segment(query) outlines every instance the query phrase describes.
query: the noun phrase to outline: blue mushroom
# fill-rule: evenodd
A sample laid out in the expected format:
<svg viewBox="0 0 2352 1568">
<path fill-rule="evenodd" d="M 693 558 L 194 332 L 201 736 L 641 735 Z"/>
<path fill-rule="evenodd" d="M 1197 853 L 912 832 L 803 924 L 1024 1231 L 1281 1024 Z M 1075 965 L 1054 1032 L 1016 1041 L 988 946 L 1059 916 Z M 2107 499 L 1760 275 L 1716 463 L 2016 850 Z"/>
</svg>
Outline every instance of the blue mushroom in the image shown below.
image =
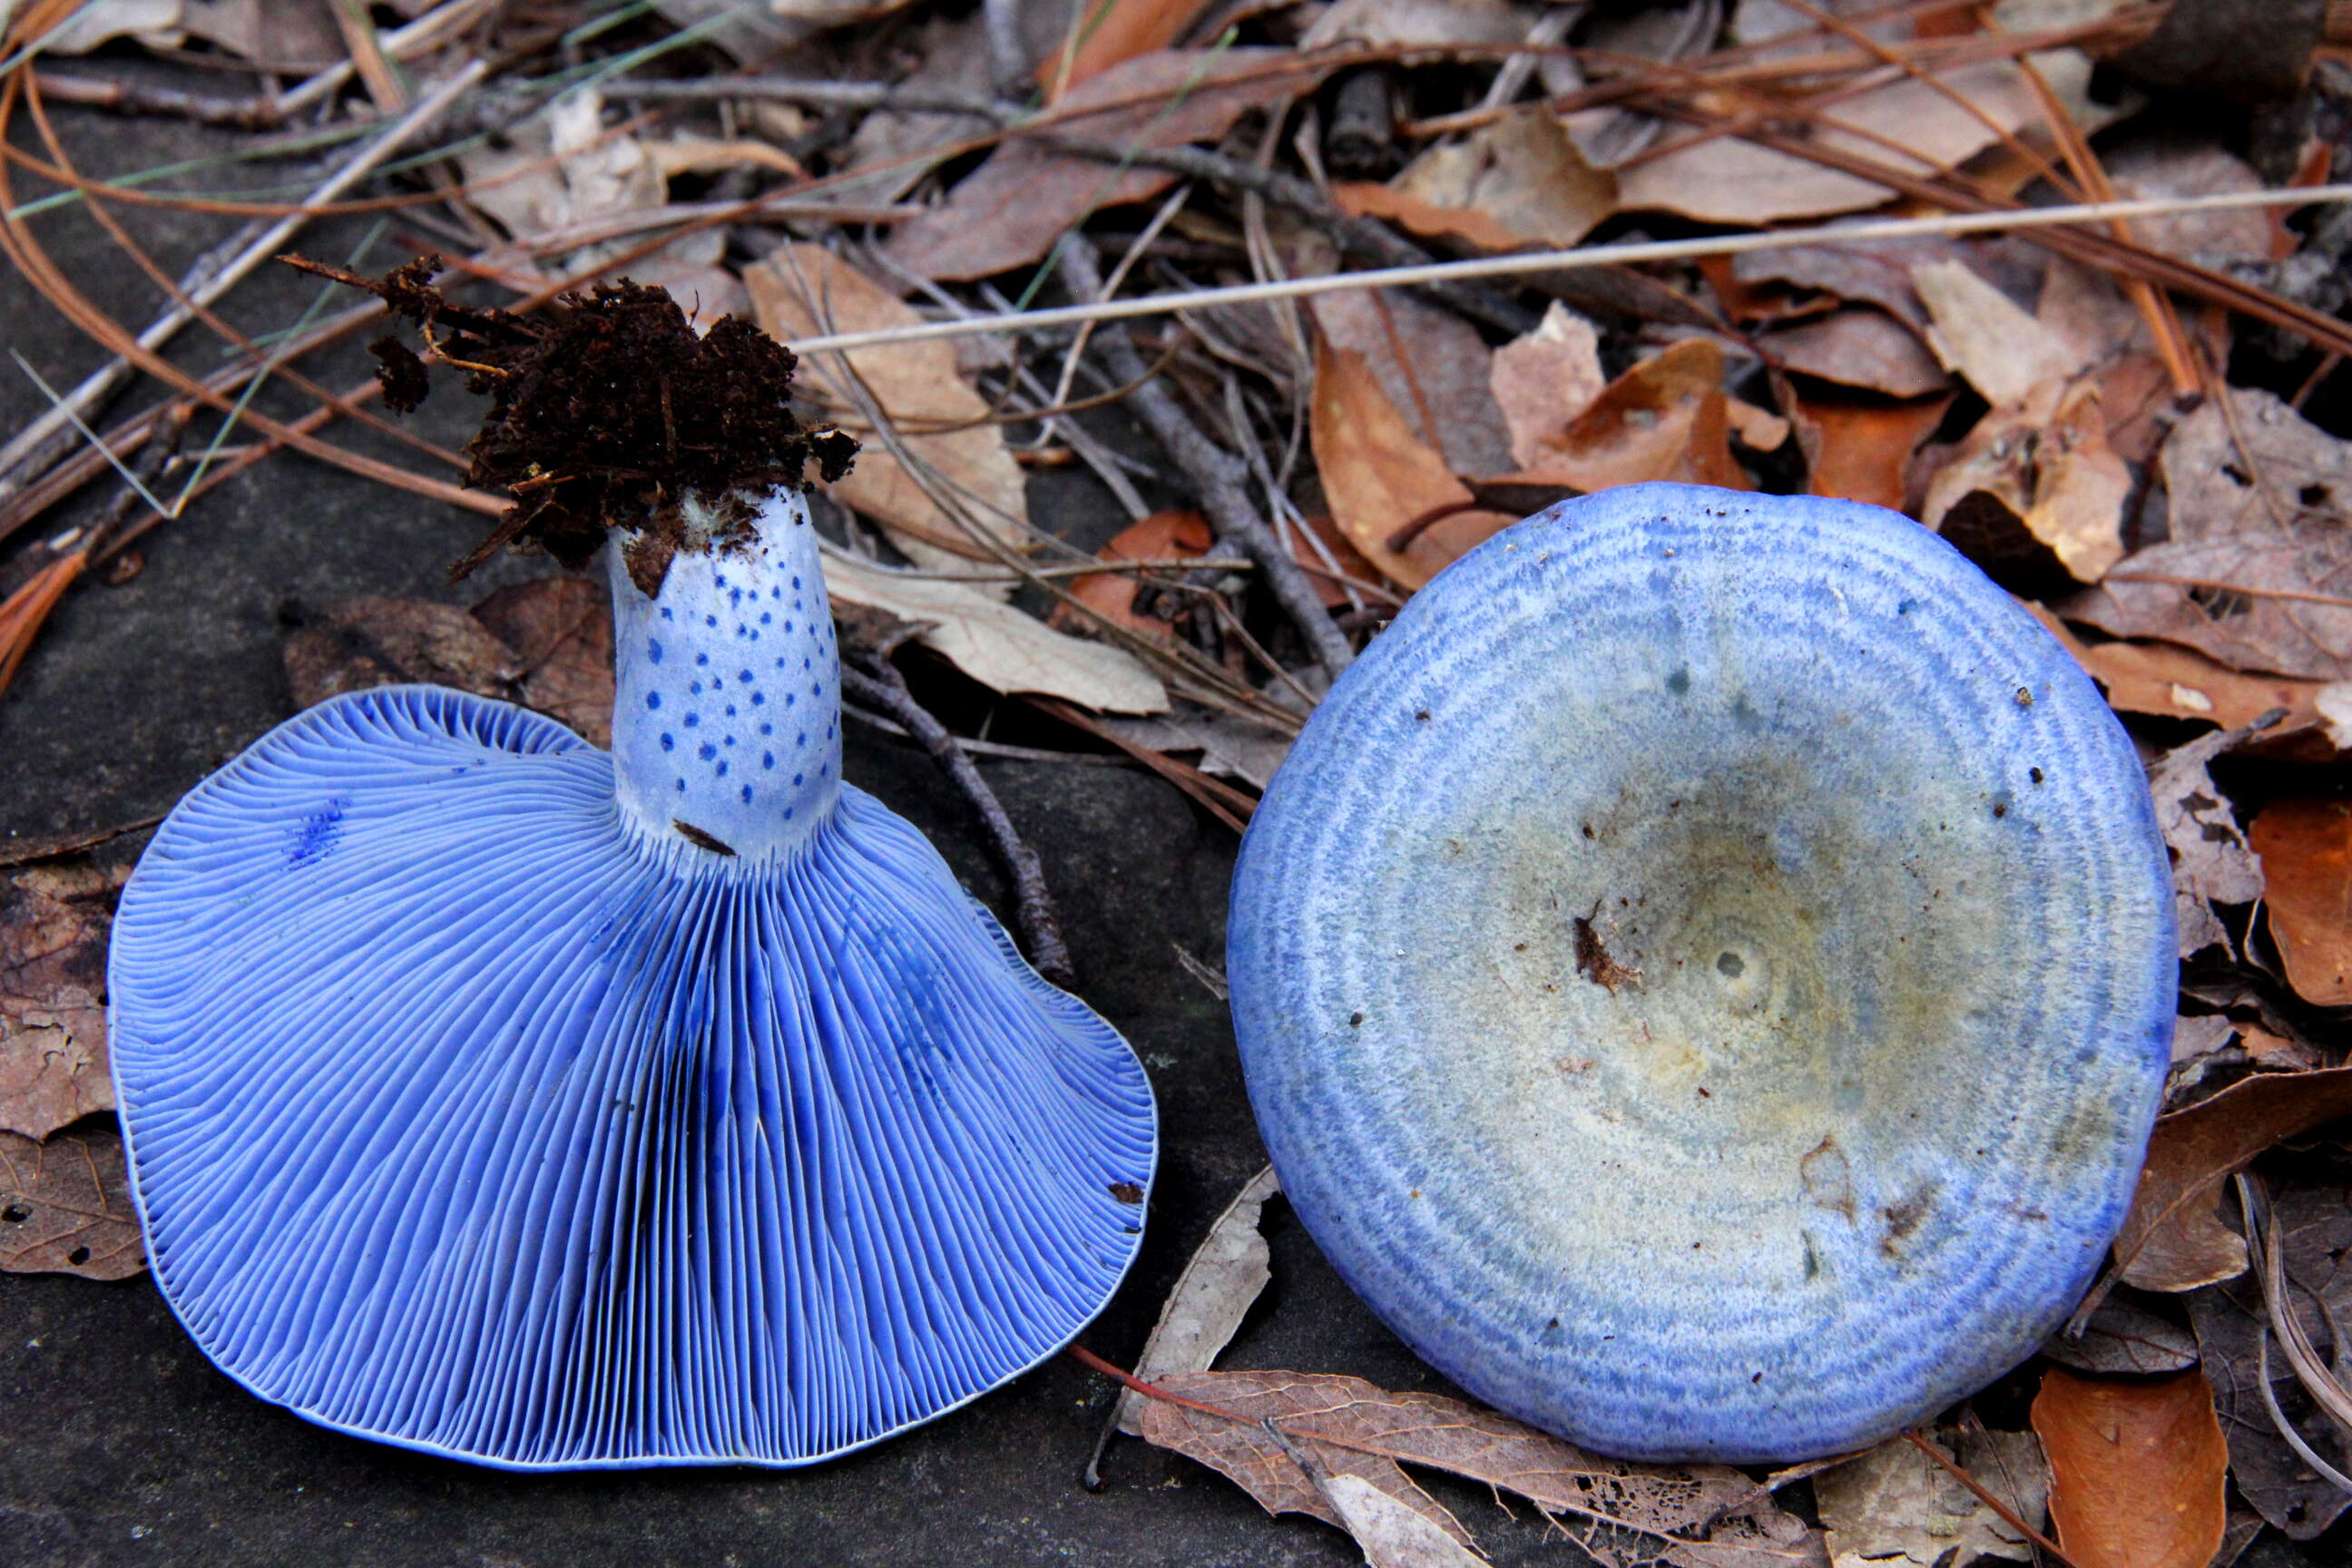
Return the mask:
<svg viewBox="0 0 2352 1568">
<path fill-rule="evenodd" d="M 2078 1301 L 2125 1215 L 2161 1093 L 2177 984 L 2168 862 L 2133 746 L 2088 679 L 2034 620 L 1936 535 L 1890 510 L 1836 501 L 1654 483 L 1568 501 L 1495 536 L 1420 592 L 1316 711 L 1249 826 L 1234 889 L 1227 971 L 1248 1090 L 1286 1192 L 1337 1270 L 1415 1351 L 1476 1396 L 1570 1439 L 1623 1458 L 1765 1462 L 1832 1455 L 1879 1442 L 2016 1365 Z"/>
<path fill-rule="evenodd" d="M 170 816 L 124 891 L 111 959 L 113 1064 L 136 1194 L 157 1280 L 195 1342 L 238 1384 L 327 1427 L 510 1469 L 810 1462 L 873 1442 L 971 1400 L 1062 1347 L 1100 1310 L 1134 1258 L 1157 1149 L 1152 1096 L 1130 1048 L 1088 1007 L 1039 978 L 917 830 L 842 777 L 837 656 L 806 501 L 783 488 L 735 499 L 727 525 L 690 500 L 656 592 L 638 586 L 614 542 L 618 686 L 611 753 L 520 708 L 431 687 L 393 687 L 335 699 L 290 720 L 197 787 Z"/>
</svg>

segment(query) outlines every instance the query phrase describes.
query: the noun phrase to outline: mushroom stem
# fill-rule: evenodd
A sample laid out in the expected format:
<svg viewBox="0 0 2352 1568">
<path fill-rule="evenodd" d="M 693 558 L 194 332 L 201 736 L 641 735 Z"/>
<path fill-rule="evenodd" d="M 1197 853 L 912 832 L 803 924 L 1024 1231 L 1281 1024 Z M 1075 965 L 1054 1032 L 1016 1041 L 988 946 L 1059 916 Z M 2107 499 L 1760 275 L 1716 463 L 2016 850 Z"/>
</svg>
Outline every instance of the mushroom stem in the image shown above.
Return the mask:
<svg viewBox="0 0 2352 1568">
<path fill-rule="evenodd" d="M 834 813 L 840 791 L 839 668 L 814 529 L 802 495 L 782 490 L 764 499 L 739 498 L 754 510 L 748 530 L 692 500 L 683 506 L 687 534 L 651 596 L 634 582 L 628 563 L 634 535 L 623 534 L 610 552 L 615 627 L 614 792 L 625 819 L 656 844 L 752 860 L 794 851 Z"/>
</svg>

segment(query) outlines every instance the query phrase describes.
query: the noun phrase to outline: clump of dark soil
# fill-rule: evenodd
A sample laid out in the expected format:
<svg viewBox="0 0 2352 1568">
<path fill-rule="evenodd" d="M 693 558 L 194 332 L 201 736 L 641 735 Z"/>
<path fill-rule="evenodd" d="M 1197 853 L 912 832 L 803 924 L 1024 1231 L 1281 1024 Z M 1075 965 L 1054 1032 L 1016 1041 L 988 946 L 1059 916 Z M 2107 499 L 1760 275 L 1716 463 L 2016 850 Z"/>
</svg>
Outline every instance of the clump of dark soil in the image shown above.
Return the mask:
<svg viewBox="0 0 2352 1568">
<path fill-rule="evenodd" d="M 467 447 L 469 487 L 506 492 L 513 501 L 488 536 L 451 569 L 461 579 L 502 546 L 542 550 L 567 566 L 583 565 L 614 527 L 641 531 L 626 563 L 640 589 L 657 592 L 670 559 L 686 540 L 682 504 L 693 500 L 719 517 L 718 547 L 750 538 L 751 499 L 803 486 L 812 463 L 827 483 L 846 475 L 858 446 L 832 426 L 805 427 L 788 406 L 796 357 L 749 322 L 730 315 L 699 337 L 666 290 L 625 280 L 560 297 L 540 316 L 457 304 L 432 283 L 443 262 L 428 255 L 374 279 L 290 256 L 288 264 L 370 292 L 420 329 L 432 359 L 467 371 L 468 389 L 493 399 L 481 429 Z M 416 407 L 429 391 L 428 360 L 390 335 L 372 344 L 387 405 L 402 413 Z"/>
</svg>

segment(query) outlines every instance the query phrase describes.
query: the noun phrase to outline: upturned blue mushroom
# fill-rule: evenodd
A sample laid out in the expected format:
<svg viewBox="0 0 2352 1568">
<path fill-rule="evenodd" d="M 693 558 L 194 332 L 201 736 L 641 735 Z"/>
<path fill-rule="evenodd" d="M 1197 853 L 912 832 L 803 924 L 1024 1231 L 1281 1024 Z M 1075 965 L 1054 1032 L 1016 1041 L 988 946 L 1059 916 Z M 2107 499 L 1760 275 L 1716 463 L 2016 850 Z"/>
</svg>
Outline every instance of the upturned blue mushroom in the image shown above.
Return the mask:
<svg viewBox="0 0 2352 1568">
<path fill-rule="evenodd" d="M 2078 1301 L 2125 1215 L 2162 1089 L 2177 983 L 2169 869 L 2135 749 L 2084 673 L 2029 615 L 1935 534 L 1893 511 L 1832 500 L 1644 484 L 1563 503 L 1494 537 L 1420 591 L 1317 710 L 1250 825 L 1234 888 L 1227 973 L 1249 1092 L 1286 1194 L 1338 1271 L 1415 1351 L 1477 1397 L 1593 1448 L 1631 1458 L 1776 1461 L 1841 1453 L 1879 1442 L 2016 1365 Z"/>
<path fill-rule="evenodd" d="M 1101 1017 L 1039 977 L 915 828 L 842 778 L 837 656 L 806 502 L 788 489 L 742 497 L 725 527 L 689 501 L 656 593 L 638 587 L 614 543 L 618 689 L 611 753 L 520 708 L 424 686 L 339 697 L 290 720 L 200 785 L 170 815 L 123 894 L 110 967 L 114 1067 L 135 1188 L 157 1282 L 202 1350 L 247 1389 L 331 1428 L 436 1454 L 510 1468 L 807 1463 L 870 1443 L 971 1400 L 1062 1347 L 1099 1310 L 1135 1256 L 1157 1145 L 1152 1096 L 1135 1056 Z"/>
</svg>

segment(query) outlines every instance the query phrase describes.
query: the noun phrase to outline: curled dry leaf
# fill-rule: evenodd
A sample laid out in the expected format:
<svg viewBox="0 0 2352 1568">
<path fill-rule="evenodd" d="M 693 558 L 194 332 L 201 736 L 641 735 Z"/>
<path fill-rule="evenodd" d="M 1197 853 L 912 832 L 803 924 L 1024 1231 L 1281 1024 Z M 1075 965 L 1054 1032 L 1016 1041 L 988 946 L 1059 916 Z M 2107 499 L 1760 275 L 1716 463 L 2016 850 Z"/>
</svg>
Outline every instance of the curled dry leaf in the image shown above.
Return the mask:
<svg viewBox="0 0 2352 1568">
<path fill-rule="evenodd" d="M 1168 560 L 1205 554 L 1214 539 L 1202 514 L 1188 510 L 1168 510 L 1151 514 L 1116 534 L 1098 550 L 1097 558 L 1105 562 Z M 1166 638 L 1173 634 L 1169 621 L 1139 613 L 1135 606 L 1140 586 L 1139 576 L 1126 572 L 1082 574 L 1070 580 L 1067 590 L 1076 600 L 1120 626 L 1139 634 Z M 1053 624 L 1065 630 L 1081 630 L 1084 619 L 1058 604 L 1053 614 Z"/>
<path fill-rule="evenodd" d="M 1493 352 L 1488 384 L 1508 430 L 1511 457 L 1521 469 L 1535 466 L 1545 440 L 1563 430 L 1597 398 L 1609 381 L 1599 357 L 1599 333 L 1591 321 L 1554 300 L 1537 329 Z"/>
<path fill-rule="evenodd" d="M 823 560 L 826 585 L 835 603 L 863 605 L 927 627 L 917 640 L 937 651 L 973 679 L 1001 693 L 1029 692 L 1055 696 L 1097 710 L 1121 712 L 1160 712 L 1169 706 L 1165 689 L 1150 670 L 1122 648 L 1066 635 L 965 584 L 903 574 L 829 552 Z"/>
<path fill-rule="evenodd" d="M 297 707 L 309 707 L 335 695 L 413 680 L 447 686 L 480 696 L 505 697 L 519 668 L 514 651 L 473 616 L 457 606 L 418 600 L 363 596 L 334 602 L 289 634 L 282 652 L 291 693 Z"/>
<path fill-rule="evenodd" d="M 1563 429 L 1538 441 L 1536 461 L 1515 479 L 1528 483 L 1555 483 L 1586 492 L 1656 479 L 1675 479 L 1746 490 L 1751 484 L 1729 450 L 1729 405 L 1721 388 L 1725 365 L 1722 352 L 1711 339 L 1691 338 L 1675 343 L 1618 376 Z"/>
<path fill-rule="evenodd" d="M 2318 708 L 2325 683 L 2241 673 L 2193 650 L 2172 644 L 2122 641 L 2085 644 L 2049 610 L 2032 605 L 2033 613 L 2104 688 L 2111 706 L 2122 711 L 2209 722 L 2226 729 L 2241 729 L 2274 710 L 2284 710 L 2286 717 L 2264 735 L 2265 742 L 2303 733 L 2336 751 L 2342 744 L 2326 741 L 2326 719 Z"/>
<path fill-rule="evenodd" d="M 107 949 L 113 906 L 127 872 L 69 859 L 0 875 L 0 1131 L 41 1139 L 91 1112 L 111 1109 L 114 1105 L 104 1010 Z"/>
<path fill-rule="evenodd" d="M 1076 9 L 1076 37 L 1039 64 L 1034 74 L 1038 84 L 1058 98 L 1072 88 L 1134 58 L 1171 47 L 1210 4 L 1212 0 L 1089 0 Z"/>
<path fill-rule="evenodd" d="M 2241 745 L 2260 731 L 2255 724 L 2192 740 L 2160 757 L 2150 768 L 2149 783 L 2160 830 L 2165 837 L 2173 868 L 2182 957 L 2214 945 L 2231 946 L 2211 904 L 2251 904 L 2263 895 L 2263 866 L 2248 846 L 2226 796 L 2214 784 L 2208 769 L 2210 760 Z"/>
<path fill-rule="evenodd" d="M 977 563 L 994 578 L 1002 569 L 964 523 L 1011 544 L 1024 540 L 1028 523 L 1024 477 L 1010 452 L 1002 425 L 987 422 L 991 405 L 959 374 L 952 343 L 927 341 L 819 354 L 807 363 L 803 375 L 820 386 L 842 416 L 859 421 L 866 396 L 896 428 L 903 457 L 878 437 L 866 438 L 851 472 L 830 487 L 830 494 L 881 525 L 914 563 L 936 571 L 972 570 Z M 820 246 L 795 243 L 783 246 L 742 274 L 760 328 L 782 342 L 827 332 L 877 330 L 915 324 L 921 319 L 908 305 Z"/>
<path fill-rule="evenodd" d="M 1659 1537 L 1699 1538 L 1709 1521 L 1754 1501 L 1756 1488 L 1738 1471 L 1720 1466 L 1645 1466 L 1599 1458 L 1504 1416 L 1437 1394 L 1391 1393 L 1352 1376 L 1269 1371 L 1178 1373 L 1160 1384 L 1167 1391 L 1245 1416 L 1242 1423 L 1161 1400 L 1147 1401 L 1141 1423 L 1146 1439 L 1210 1465 L 1240 1484 L 1271 1512 L 1298 1511 L 1339 1523 L 1327 1499 L 1256 1422 L 1272 1416 L 1292 1439 L 1338 1473 L 1356 1475 L 1394 1497 L 1426 1497 L 1396 1468 L 1398 1461 L 1429 1466 L 1523 1496 L 1549 1511 L 1595 1520 Z"/>
<path fill-rule="evenodd" d="M 2239 389 L 2228 393 L 2235 418 L 2215 399 L 2178 425 L 2160 453 L 2158 466 L 2169 500 L 2170 539 L 2126 556 L 2099 587 L 2054 606 L 2066 618 L 2089 624 L 2117 637 L 2152 637 L 2188 645 L 2232 668 L 2326 681 L 2352 678 L 2352 606 L 2277 595 L 2352 595 L 2352 444 L 2327 435 L 2267 391 Z"/>
<path fill-rule="evenodd" d="M 1539 105 L 1510 112 L 1457 142 L 1440 143 L 1424 153 L 1386 185 L 1349 184 L 1334 190 L 1334 197 L 1349 211 L 1392 219 L 1425 236 L 1456 239 L 1482 251 L 1570 247 L 1616 210 L 1616 177 L 1589 165 L 1558 120 Z"/>
<path fill-rule="evenodd" d="M 282 655 L 295 704 L 305 708 L 335 695 L 398 682 L 430 682 L 502 700 L 516 700 L 564 723 L 595 744 L 609 744 L 613 675 L 610 607 L 604 585 L 590 580 L 557 577 L 534 580 L 495 591 L 469 612 L 429 601 L 363 597 L 336 602 L 289 636 Z"/>
<path fill-rule="evenodd" d="M 604 584 L 586 578 L 551 577 L 536 579 L 496 590 L 480 601 L 470 613 L 507 646 L 521 676 L 514 690 L 524 704 L 562 721 L 595 745 L 608 747 L 614 688 L 611 602 Z"/>
<path fill-rule="evenodd" d="M 1903 510 L 1907 500 L 1906 475 L 1915 449 L 1939 424 L 1952 399 L 1949 395 L 1899 403 L 1831 397 L 1800 388 L 1793 414 L 1810 458 L 1808 493 L 1859 501 Z"/>
<path fill-rule="evenodd" d="M 1625 210 L 1658 209 L 1712 223 L 1749 224 L 1856 211 L 1886 202 L 1895 194 L 1880 184 L 1726 135 L 1671 151 L 1620 171 L 1621 204 Z M 1895 81 L 1839 102 L 1823 112 L 1838 128 L 1817 129 L 1814 136 L 1823 143 L 1921 173 L 1949 168 L 1995 142 L 1999 128 L 2009 132 L 2040 118 L 2038 100 L 2015 67 L 2002 60 L 1942 72 L 1940 81 L 1976 110 L 1945 98 L 1933 85 L 1909 79 Z M 2041 59 L 2064 79 L 2062 90 L 2088 79 L 2088 62 L 2071 51 L 2063 65 L 2054 55 Z"/>
<path fill-rule="evenodd" d="M 1932 1568 L 1989 1557 L 2028 1562 L 2032 1552 L 2024 1538 L 1941 1465 L 1904 1437 L 1896 1437 L 1815 1478 L 1813 1484 L 1832 1568 Z M 2032 1433 L 1963 1432 L 1938 1436 L 1968 1471 L 2025 1521 L 2039 1524 L 2049 1490 L 2049 1469 Z"/>
<path fill-rule="evenodd" d="M 1915 332 L 1893 317 L 1869 307 L 1839 310 L 1772 331 L 1759 339 L 1759 347 L 1782 370 L 1896 398 L 1913 398 L 1948 388 L 1952 379 Z"/>
<path fill-rule="evenodd" d="M 2306 1002 L 2327 1007 L 2352 1005 L 2352 803 L 2333 799 L 2299 798 L 2275 801 L 2263 808 L 2250 827 L 2249 841 L 2264 866 L 2268 924 L 2291 985 Z"/>
<path fill-rule="evenodd" d="M 1106 719 L 1103 727 L 1127 743 L 1168 754 L 1199 752 L 1201 772 L 1240 780 L 1265 791 L 1290 749 L 1293 734 L 1255 721 L 1180 700 L 1169 715 L 1151 719 Z"/>
<path fill-rule="evenodd" d="M 2352 1504 L 2352 1496 L 2320 1477 L 2287 1442 L 2270 1412 L 2271 1402 L 2336 1468 L 2352 1470 L 2352 1439 L 2334 1435 L 2271 1335 L 2265 1354 L 2272 1387 L 2266 1400 L 2261 1384 L 2269 1327 L 2262 1284 L 2252 1273 L 2241 1279 L 2194 1293 L 2186 1299 L 2200 1350 L 2229 1445 L 2232 1484 L 2263 1519 L 2294 1540 L 2309 1541 L 2326 1532 Z M 2352 1352 L 2339 1342 L 2338 1329 L 2352 1330 L 2352 1190 L 2337 1186 L 2289 1187 L 2275 1194 L 2271 1205 L 2280 1226 L 2280 1252 L 2289 1286 L 2285 1305 L 2310 1341 L 2340 1366 Z"/>
<path fill-rule="evenodd" d="M 2042 1355 L 2074 1370 L 2095 1374 L 2157 1374 L 2176 1372 L 2196 1364 L 2200 1358 L 2197 1339 L 2189 1330 L 2117 1294 L 2109 1296 L 2092 1315 L 2079 1338 L 2069 1337 L 2063 1330 L 2043 1342 Z"/>
<path fill-rule="evenodd" d="M 1946 367 L 1959 374 L 1994 406 L 2022 404 L 2038 389 L 2073 375 L 2084 366 L 2072 347 L 1962 261 L 1946 260 L 1918 265 L 1912 269 L 1912 281 L 1930 317 L 1927 341 Z"/>
<path fill-rule="evenodd" d="M 1979 421 L 1927 488 L 1922 518 L 1997 580 L 2023 594 L 2097 582 L 2123 555 L 2123 515 L 2133 489 L 2132 474 L 2106 442 L 2106 420 L 2094 382 L 2044 381 L 2017 404 L 1997 407 Z"/>
<path fill-rule="evenodd" d="M 2296 1073 L 2256 1075 L 2157 1122 L 2134 1201 L 2114 1247 L 2122 1280 L 2141 1289 L 2173 1293 L 2234 1278 L 2244 1271 L 2248 1261 L 2243 1239 L 2218 1213 L 2221 1188 L 2229 1177 L 2274 1144 L 2352 1111 L 2352 1067 Z"/>
<path fill-rule="evenodd" d="M 1342 291 L 1314 297 L 1308 303 L 1315 325 L 1332 345 L 1363 356 L 1391 402 L 1425 445 L 1434 445 L 1456 475 L 1484 477 L 1508 471 L 1512 465 L 1508 427 L 1491 384 L 1492 354 L 1474 326 L 1457 313 L 1431 306 L 1405 289 Z"/>
<path fill-rule="evenodd" d="M 2205 1376 L 2194 1369 L 2157 1379 L 2125 1382 L 2091 1378 L 2055 1366 L 2047 1372 L 2031 1414 L 2053 1476 L 2049 1505 L 2060 1546 L 2078 1568 L 2207 1568 L 2221 1541 L 2226 1520 L 2225 1486 L 2229 1457 Z"/>
<path fill-rule="evenodd" d="M 1214 1222 L 1178 1278 L 1133 1369 L 1138 1378 L 1155 1383 L 1172 1373 L 1207 1371 L 1227 1344 L 1270 1279 L 1270 1251 L 1259 1229 L 1265 1204 L 1280 1192 L 1279 1181 L 1270 1163 L 1253 1176 Z M 1122 1390 L 1113 1415 L 1119 1431 L 1141 1436 L 1140 1420 L 1146 1397 L 1131 1390 Z"/>
<path fill-rule="evenodd" d="M 1418 588 L 1465 550 L 1516 519 L 1473 509 L 1473 493 L 1456 479 L 1442 454 L 1418 438 L 1362 356 L 1318 339 L 1310 430 L 1318 468 L 1334 520 L 1348 541 L 1383 574 L 1407 589 Z M 1399 549 L 1391 542 L 1402 530 L 1421 528 Z"/>
<path fill-rule="evenodd" d="M 892 259 L 918 275 L 945 281 L 984 277 L 1043 259 L 1061 235 L 1099 207 L 1148 200 L 1176 182 L 1173 174 L 1139 165 L 1121 167 L 1024 138 L 1008 142 L 956 185 L 943 204 L 898 226 L 887 247 Z M 1066 121 L 1056 128 L 1066 136 L 1122 148 L 1167 148 L 1222 136 L 1248 110 L 1312 91 L 1325 72 L 1318 68 L 1271 69 L 1298 63 L 1290 50 L 1235 47 L 1217 51 L 1162 50 L 1115 65 L 1070 91 L 1056 108 L 1061 114 L 1100 106 L 1104 111 Z"/>
<path fill-rule="evenodd" d="M 0 1131 L 0 1272 L 67 1272 L 95 1279 L 120 1279 L 138 1274 L 147 1267 L 140 1227 L 128 1186 L 122 1141 L 110 1121 L 98 1121 L 66 1129 L 43 1142 Z"/>
</svg>

